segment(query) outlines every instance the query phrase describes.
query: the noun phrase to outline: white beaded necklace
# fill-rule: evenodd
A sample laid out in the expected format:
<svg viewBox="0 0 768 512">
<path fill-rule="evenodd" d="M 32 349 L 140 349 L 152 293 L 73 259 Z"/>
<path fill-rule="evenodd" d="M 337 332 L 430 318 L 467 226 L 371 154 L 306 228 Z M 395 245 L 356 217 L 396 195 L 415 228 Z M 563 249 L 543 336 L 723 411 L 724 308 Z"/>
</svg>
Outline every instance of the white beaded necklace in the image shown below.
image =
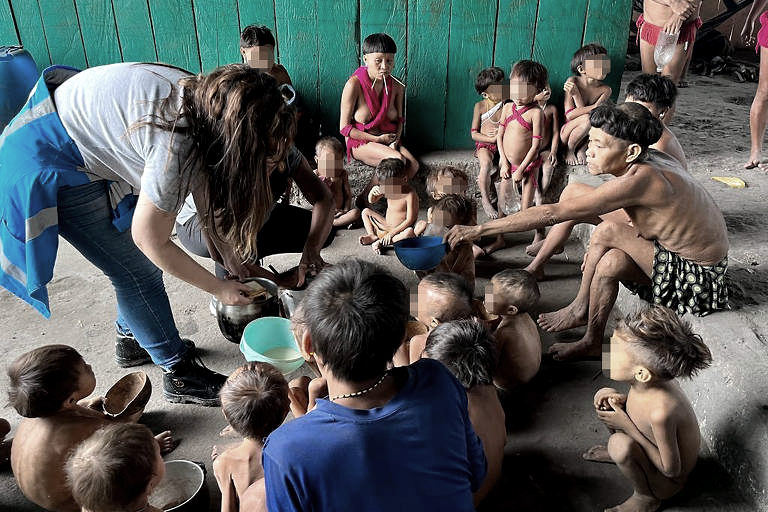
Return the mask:
<svg viewBox="0 0 768 512">
<path fill-rule="evenodd" d="M 350 398 L 360 396 L 367 393 L 371 391 L 381 384 L 388 374 L 389 372 L 387 369 L 378 381 L 369 387 L 360 391 L 345 394 L 334 396 L 329 398 L 330 401 L 334 401 L 339 399 Z"/>
</svg>

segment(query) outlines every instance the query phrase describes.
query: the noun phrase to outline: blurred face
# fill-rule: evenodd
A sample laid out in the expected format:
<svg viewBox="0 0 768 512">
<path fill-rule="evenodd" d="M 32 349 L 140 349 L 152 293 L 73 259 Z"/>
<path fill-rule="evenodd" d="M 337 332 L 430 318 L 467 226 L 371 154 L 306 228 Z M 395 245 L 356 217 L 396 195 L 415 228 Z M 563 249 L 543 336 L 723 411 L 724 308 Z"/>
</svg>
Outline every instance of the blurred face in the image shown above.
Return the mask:
<svg viewBox="0 0 768 512">
<path fill-rule="evenodd" d="M 251 67 L 265 72 L 271 70 L 274 65 L 274 46 L 270 45 L 265 45 L 261 46 L 256 46 L 245 48 L 241 48 L 241 53 L 246 63 Z"/>
<path fill-rule="evenodd" d="M 370 76 L 377 79 L 384 79 L 386 76 L 391 74 L 394 67 L 394 53 L 386 53 L 377 52 L 364 55 L 364 61 Z"/>
<path fill-rule="evenodd" d="M 92 394 L 95 389 L 96 383 L 95 375 L 90 365 L 82 361 L 78 379 L 78 388 L 76 392 L 76 401 L 87 397 Z"/>
<path fill-rule="evenodd" d="M 592 127 L 589 132 L 589 141 L 586 154 L 587 158 L 587 167 L 589 172 L 594 175 L 605 174 L 614 174 L 627 168 L 627 151 L 629 146 L 628 142 L 610 135 L 598 128 Z"/>
<path fill-rule="evenodd" d="M 604 79 L 610 71 L 610 61 L 607 55 L 597 55 L 585 59 L 583 65 L 583 75 L 589 78 L 600 81 Z"/>
<path fill-rule="evenodd" d="M 505 88 L 503 84 L 499 83 L 500 84 L 495 84 L 489 85 L 483 93 L 482 96 L 487 99 L 494 103 L 498 103 L 500 101 L 505 98 L 504 91 Z"/>
<path fill-rule="evenodd" d="M 535 85 L 521 80 L 518 78 L 513 77 L 510 81 L 510 97 L 517 106 L 527 105 L 533 102 L 536 94 L 537 93 Z"/>
<path fill-rule="evenodd" d="M 615 330 L 610 340 L 610 345 L 604 345 L 602 357 L 602 365 L 603 369 L 612 380 L 623 382 L 628 382 L 633 380 L 638 366 L 633 355 L 631 344 L 620 330 Z"/>
<path fill-rule="evenodd" d="M 334 178 L 340 177 L 343 171 L 343 156 L 335 153 L 325 147 L 321 147 L 315 158 L 317 163 L 318 174 L 323 177 Z"/>
<path fill-rule="evenodd" d="M 440 210 L 434 209 L 432 219 L 434 225 L 443 227 L 449 229 L 458 223 L 456 217 L 450 213 Z"/>
<path fill-rule="evenodd" d="M 433 199 L 439 199 L 444 196 L 450 194 L 456 194 L 463 195 L 466 191 L 466 182 L 462 179 L 456 177 L 450 173 L 444 173 L 437 176 L 435 184 L 435 190 L 433 194 Z"/>
<path fill-rule="evenodd" d="M 486 286 L 485 290 L 484 305 L 487 312 L 496 315 L 504 314 L 507 307 L 507 301 L 503 293 L 496 284 L 492 282 Z"/>
<path fill-rule="evenodd" d="M 389 178 L 382 181 L 380 185 L 381 191 L 386 195 L 396 194 L 400 194 L 404 193 L 405 186 L 407 182 L 407 178 L 403 177 L 397 177 L 395 178 Z"/>
</svg>

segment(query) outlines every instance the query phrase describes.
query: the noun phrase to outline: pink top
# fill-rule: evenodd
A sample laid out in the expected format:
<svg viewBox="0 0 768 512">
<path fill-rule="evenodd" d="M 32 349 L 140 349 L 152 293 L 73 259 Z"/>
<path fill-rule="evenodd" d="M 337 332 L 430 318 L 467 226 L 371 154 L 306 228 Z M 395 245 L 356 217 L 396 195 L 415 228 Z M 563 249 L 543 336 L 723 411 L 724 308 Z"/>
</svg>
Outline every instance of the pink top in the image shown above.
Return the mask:
<svg viewBox="0 0 768 512">
<path fill-rule="evenodd" d="M 385 77 L 385 86 L 377 97 L 373 88 L 373 84 L 367 72 L 367 67 L 361 65 L 353 74 L 360 82 L 366 104 L 374 118 L 369 122 L 364 124 L 355 122 L 354 125 L 347 125 L 341 131 L 342 135 L 348 138 L 350 132 L 353 127 L 359 130 L 366 132 L 372 128 L 377 128 L 384 133 L 395 133 L 398 127 L 386 117 L 389 109 L 390 95 L 392 88 L 392 79 L 389 75 Z"/>
<path fill-rule="evenodd" d="M 500 124 L 505 127 L 512 119 L 517 120 L 522 127 L 532 132 L 532 125 L 522 117 L 522 115 L 537 105 L 532 104 L 524 107 L 518 110 L 516 106 L 513 102 L 512 105 L 512 113 Z"/>
</svg>

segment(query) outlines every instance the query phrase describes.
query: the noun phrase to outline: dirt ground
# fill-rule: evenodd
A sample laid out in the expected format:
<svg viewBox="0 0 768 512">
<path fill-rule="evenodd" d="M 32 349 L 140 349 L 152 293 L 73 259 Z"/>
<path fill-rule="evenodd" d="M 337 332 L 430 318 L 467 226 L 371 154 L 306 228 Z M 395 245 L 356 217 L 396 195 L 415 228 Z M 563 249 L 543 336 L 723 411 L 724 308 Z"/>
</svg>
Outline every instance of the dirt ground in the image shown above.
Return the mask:
<svg viewBox="0 0 768 512">
<path fill-rule="evenodd" d="M 502 479 L 480 510 L 487 511 L 508 510 L 581 511 L 593 510 L 618 503 L 632 492 L 614 466 L 582 462 L 580 452 L 608 437 L 591 409 L 591 397 L 596 389 L 609 384 L 596 361 L 562 364 L 545 361 L 538 376 L 523 390 L 503 397 L 509 433 Z M 768 336 L 763 306 L 768 295 L 768 271 L 764 262 L 768 238 L 764 229 L 768 181 L 764 170 L 743 170 L 749 147 L 748 111 L 756 85 L 734 83 L 728 78 L 691 76 L 692 86 L 682 91 L 672 129 L 678 136 L 689 158 L 691 171 L 712 192 L 726 215 L 731 236 L 737 306 L 749 309 L 760 332 Z M 53 316 L 49 321 L 4 290 L 0 291 L 0 320 L 4 367 L 20 354 L 45 343 L 65 343 L 76 347 L 95 370 L 99 394 L 126 372 L 114 364 L 114 294 L 107 279 L 65 243 L 61 243 L 54 281 L 49 286 Z M 210 454 L 213 443 L 221 446 L 237 441 L 217 436 L 226 423 L 218 408 L 166 404 L 161 395 L 162 379 L 160 369 L 145 365 L 155 390 L 142 420 L 155 432 L 170 428 L 181 443 L 165 460 L 186 459 L 204 462 L 208 470 L 207 484 L 211 497 L 210 510 L 218 510 L 219 494 L 211 471 Z M 208 311 L 208 295 L 168 275 L 166 284 L 181 335 L 194 339 L 207 366 L 227 374 L 244 361 L 236 346 L 223 338 Z M 699 466 L 691 477 L 689 488 L 665 506 L 665 510 L 730 511 L 755 510 L 705 449 Z M 545 312 L 562 306 L 572 300 L 578 286 L 581 246 L 574 242 L 546 270 L 551 279 L 541 284 L 542 300 L 538 309 Z M 323 254 L 330 264 L 353 256 L 382 263 L 412 287 L 417 279 L 391 255 L 375 256 L 369 248 L 357 245 L 358 231 L 343 231 Z M 529 234 L 508 235 L 508 247 L 478 265 L 478 292 L 493 273 L 508 266 L 523 267 L 529 260 L 522 250 L 531 238 Z M 0 471 L 0 510 L 28 511 L 39 510 L 20 494 L 9 469 Z M 744 189 L 730 189 L 709 178 L 730 175 L 742 177 L 749 186 Z M 297 263 L 298 254 L 269 258 L 265 261 L 284 271 Z M 21 418 L 7 406 L 0 413 L 16 428 Z M 553 340 L 574 336 L 570 333 L 562 336 L 543 336 L 545 349 Z M 0 377 L 0 396 L 6 396 L 8 381 Z M 625 81 L 635 75 L 627 72 Z"/>
</svg>

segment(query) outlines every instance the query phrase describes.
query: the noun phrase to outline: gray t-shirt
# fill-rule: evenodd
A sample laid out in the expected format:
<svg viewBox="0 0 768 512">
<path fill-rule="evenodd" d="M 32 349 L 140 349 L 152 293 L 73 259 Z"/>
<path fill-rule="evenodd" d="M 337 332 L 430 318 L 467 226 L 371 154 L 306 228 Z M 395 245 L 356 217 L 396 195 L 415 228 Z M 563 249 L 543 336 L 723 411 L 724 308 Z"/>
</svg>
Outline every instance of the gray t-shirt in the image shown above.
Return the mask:
<svg viewBox="0 0 768 512">
<path fill-rule="evenodd" d="M 65 128 L 78 147 L 85 161 L 85 171 L 93 178 L 127 183 L 138 193 L 141 189 L 157 207 L 164 211 L 175 212 L 180 209 L 181 188 L 186 186 L 187 179 L 181 179 L 181 170 L 191 146 L 188 138 L 151 126 L 129 129 L 134 123 L 151 119 L 152 115 L 162 115 L 160 108 L 162 102 L 172 94 L 172 107 L 175 111 L 180 105 L 182 89 L 176 82 L 189 74 L 177 69 L 154 64 L 120 63 L 87 69 L 72 77 L 55 90 L 54 97 L 58 113 Z"/>
</svg>

